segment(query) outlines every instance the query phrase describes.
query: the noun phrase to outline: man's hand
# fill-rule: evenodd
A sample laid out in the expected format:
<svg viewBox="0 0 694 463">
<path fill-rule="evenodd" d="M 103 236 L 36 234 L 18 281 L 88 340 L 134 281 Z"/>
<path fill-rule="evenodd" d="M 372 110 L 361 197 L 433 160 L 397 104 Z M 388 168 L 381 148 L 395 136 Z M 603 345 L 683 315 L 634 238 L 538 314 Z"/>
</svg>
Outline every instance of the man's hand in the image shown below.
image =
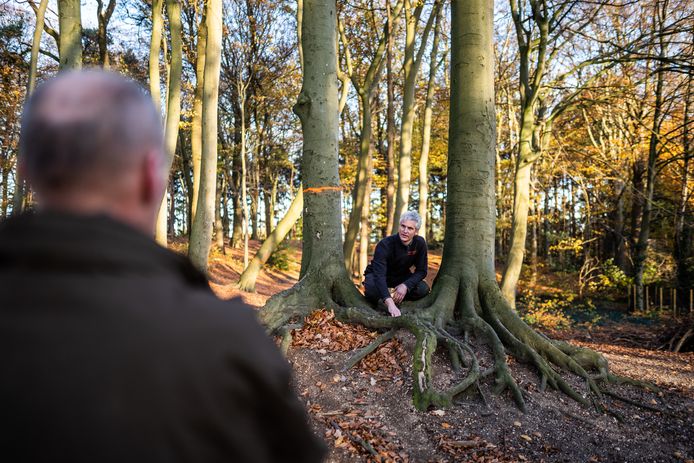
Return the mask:
<svg viewBox="0 0 694 463">
<path fill-rule="evenodd" d="M 391 316 L 396 317 L 400 316 L 401 312 L 394 302 L 393 298 L 389 298 L 384 301 Z"/>
<path fill-rule="evenodd" d="M 408 289 L 406 285 L 405 284 L 401 284 L 396 287 L 392 296 L 393 299 L 396 304 L 400 304 L 404 299 L 408 291 Z"/>
</svg>

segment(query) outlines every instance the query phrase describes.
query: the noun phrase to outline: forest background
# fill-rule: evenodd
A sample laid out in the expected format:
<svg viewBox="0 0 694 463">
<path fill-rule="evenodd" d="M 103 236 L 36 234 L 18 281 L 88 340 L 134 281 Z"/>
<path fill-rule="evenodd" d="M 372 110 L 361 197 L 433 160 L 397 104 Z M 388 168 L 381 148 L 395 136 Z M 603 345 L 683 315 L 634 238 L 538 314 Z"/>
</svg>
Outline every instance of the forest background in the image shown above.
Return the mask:
<svg viewBox="0 0 694 463">
<path fill-rule="evenodd" d="M 524 261 L 526 281 L 535 279 L 539 269 L 576 274 L 575 296 L 600 289 L 628 299 L 630 307 L 645 311 L 646 284 L 665 288 L 666 299 L 688 309 L 694 271 L 691 140 L 693 9 L 690 1 L 512 1 L 495 3 L 495 83 L 498 133 L 496 159 L 496 259 L 503 270 L 502 291 L 514 304 Z M 300 1 L 243 0 L 223 1 L 223 29 L 219 50 L 206 50 L 205 6 L 199 1 L 92 1 L 10 1 L 0 3 L 1 109 L 0 218 L 32 203 L 16 174 L 18 124 L 23 101 L 36 83 L 63 68 L 102 66 L 127 74 L 150 88 L 167 121 L 167 147 L 172 155 L 170 183 L 157 232 L 160 243 L 191 235 L 191 258 L 204 270 L 213 234 L 215 247 L 248 247 L 248 241 L 275 236 L 254 262 L 246 250 L 241 287 L 252 291 L 259 267 L 275 252 L 274 262 L 283 260 L 280 243 L 286 234 L 301 238 L 300 162 L 301 132 L 292 107 L 301 88 Z M 374 243 L 394 230 L 394 218 L 407 208 L 418 209 L 424 220 L 421 233 L 435 249 L 444 239 L 449 90 L 450 8 L 445 2 L 363 1 L 338 2 L 338 76 L 340 80 L 340 151 L 345 263 L 354 276 L 362 274 Z M 220 68 L 217 143 L 202 161 L 202 78 L 206 56 L 217 54 Z M 207 216 L 194 219 L 199 203 Z M 650 303 L 658 304 L 656 291 L 650 291 Z"/>
<path fill-rule="evenodd" d="M 261 312 L 261 320 L 273 328 L 325 305 L 342 317 L 375 328 L 405 328 L 416 335 L 412 368 L 415 407 L 421 410 L 451 404 L 453 398 L 483 375 L 474 372 L 441 394 L 434 388 L 432 337 L 449 346 L 453 370 L 458 371 L 467 345 L 440 327 L 449 322 L 486 338 L 494 363 L 495 382 L 509 390 L 521 410 L 529 398 L 523 378 L 509 374 L 505 351 L 538 367 L 542 380 L 586 406 L 589 399 L 555 370 L 570 371 L 585 380 L 596 398 L 605 392 L 593 380 L 625 381 L 607 372 L 601 355 L 541 337 L 525 323 L 547 330 L 571 328 L 580 318 L 589 329 L 609 310 L 667 322 L 673 329 L 656 347 L 689 352 L 694 346 L 694 213 L 691 121 L 694 48 L 694 5 L 689 1 L 497 0 L 493 17 L 493 76 L 495 135 L 493 146 L 495 235 L 488 245 L 494 256 L 503 300 L 487 285 L 485 239 L 473 240 L 455 225 L 475 218 L 465 211 L 488 178 L 458 164 L 468 153 L 473 163 L 484 158 L 487 146 L 473 95 L 456 98 L 469 82 L 455 84 L 455 73 L 476 63 L 454 56 L 456 23 L 449 2 L 401 0 L 338 2 L 336 26 L 325 44 L 315 40 L 319 29 L 304 25 L 304 2 L 267 0 L 147 1 L 0 1 L 0 219 L 34 206 L 33 196 L 17 173 L 17 141 L 22 104 L 38 83 L 62 70 L 91 66 L 111 69 L 132 77 L 149 89 L 164 118 L 171 177 L 155 234 L 160 243 L 188 253 L 195 265 L 210 274 L 210 256 L 232 255 L 241 274 L 227 285 L 253 292 L 262 267 L 283 271 L 291 267 L 297 243 L 303 243 L 302 284 L 270 300 Z M 418 210 L 434 262 L 443 253 L 439 282 L 419 315 L 395 321 L 346 308 L 361 304 L 348 278 L 358 282 L 377 240 L 397 230 L 397 217 L 408 208 Z M 327 58 L 335 67 L 336 151 L 340 177 L 331 178 L 329 130 L 316 132 L 305 109 L 315 66 Z M 340 326 L 338 334 L 398 354 L 392 330 L 376 337 Z M 295 332 L 294 345 L 310 345 L 313 328 L 336 329 L 328 314 L 307 317 L 307 328 Z M 318 374 L 309 369 L 320 361 L 294 361 L 301 382 Z M 681 457 L 685 438 L 670 437 L 665 451 Z M 353 438 L 352 450 L 372 453 L 376 441 Z M 449 112 L 460 103 L 456 114 L 466 114 L 470 121 L 449 120 Z M 466 291 L 478 283 L 472 304 L 465 306 Z M 675 421 L 656 421 L 655 433 L 666 430 Z M 328 141 L 322 146 L 305 134 L 311 130 Z M 650 399 L 640 396 L 626 402 L 643 406 Z M 286 349 L 295 324 L 284 328 Z M 324 424 L 323 415 L 313 405 L 313 417 Z M 598 428 L 590 425 L 583 432 L 600 434 Z M 485 321 L 465 309 L 474 306 Z M 326 432 L 344 429 L 332 422 Z M 399 408 L 397 396 L 386 410 Z M 680 413 L 691 404 L 682 399 Z M 450 145 L 448 139 L 467 134 Z"/>
</svg>

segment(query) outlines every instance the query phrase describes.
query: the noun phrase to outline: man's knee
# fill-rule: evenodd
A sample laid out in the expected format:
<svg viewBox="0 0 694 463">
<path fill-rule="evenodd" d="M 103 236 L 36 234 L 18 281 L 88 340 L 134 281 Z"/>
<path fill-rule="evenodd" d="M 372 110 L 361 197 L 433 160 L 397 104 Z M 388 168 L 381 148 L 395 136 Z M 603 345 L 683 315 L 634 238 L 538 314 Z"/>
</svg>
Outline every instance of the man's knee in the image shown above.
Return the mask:
<svg viewBox="0 0 694 463">
<path fill-rule="evenodd" d="M 417 300 L 422 298 L 426 296 L 430 291 L 428 284 L 424 281 L 420 281 L 407 295 L 407 299 L 412 300 Z"/>
<path fill-rule="evenodd" d="M 375 280 L 372 274 L 366 274 L 363 282 L 364 290 L 364 295 L 366 299 L 373 303 L 377 302 L 377 300 L 381 297 L 375 283 Z"/>
</svg>

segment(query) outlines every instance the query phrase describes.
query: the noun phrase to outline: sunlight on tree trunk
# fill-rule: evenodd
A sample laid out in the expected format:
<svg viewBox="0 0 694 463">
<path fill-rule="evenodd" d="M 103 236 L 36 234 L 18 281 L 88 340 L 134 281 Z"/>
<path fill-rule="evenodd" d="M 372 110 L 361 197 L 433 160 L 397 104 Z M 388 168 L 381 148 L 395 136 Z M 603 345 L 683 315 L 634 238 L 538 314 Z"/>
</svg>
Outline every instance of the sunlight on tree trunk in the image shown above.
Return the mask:
<svg viewBox="0 0 694 463">
<path fill-rule="evenodd" d="M 179 0 L 166 0 L 166 10 L 169 22 L 171 40 L 170 69 L 168 73 L 167 100 L 165 124 L 165 149 L 167 154 L 166 171 L 170 170 L 176 150 L 181 112 L 181 86 L 182 64 L 182 42 L 181 9 Z M 159 210 L 155 234 L 156 241 L 165 246 L 167 242 L 167 200 L 165 195 Z M 170 201 L 174 201 L 173 196 Z"/>
<path fill-rule="evenodd" d="M 191 118 L 191 146 L 192 168 L 192 178 L 191 213 L 190 222 L 192 223 L 196 214 L 200 185 L 201 154 L 202 146 L 202 104 L 205 61 L 205 54 L 207 34 L 206 29 L 206 18 L 203 10 L 198 28 L 196 48 L 196 58 L 195 69 L 196 81 L 193 99 L 193 112 Z"/>
<path fill-rule="evenodd" d="M 211 246 L 212 230 L 214 219 L 215 196 L 217 168 L 217 120 L 219 85 L 221 61 L 222 27 L 222 0 L 208 0 L 206 11 L 207 38 L 206 45 L 204 74 L 202 116 L 202 151 L 200 185 L 200 190 L 195 218 L 191 232 L 189 248 L 189 256 L 194 265 L 203 271 L 207 273 L 209 251 Z"/>
<path fill-rule="evenodd" d="M 427 88 L 423 121 L 422 136 L 422 144 L 419 165 L 419 203 L 418 210 L 422 221 L 420 229 L 422 234 L 426 236 L 427 224 L 427 217 L 429 186 L 428 162 L 430 147 L 432 115 L 432 106 L 436 88 L 435 80 L 438 67 L 438 50 L 440 38 L 440 20 L 441 12 L 439 11 L 436 20 L 430 60 L 429 77 Z"/>
<path fill-rule="evenodd" d="M 82 67 L 82 46 L 81 37 L 82 33 L 81 18 L 81 9 L 80 0 L 58 0 L 58 8 L 60 39 L 59 44 L 60 70 L 78 69 Z"/>
<path fill-rule="evenodd" d="M 262 267 L 285 238 L 301 215 L 303 206 L 303 189 L 300 188 L 285 215 L 268 236 L 259 249 L 247 267 L 240 276 L 239 281 L 239 288 L 244 291 L 251 292 L 255 292 L 255 283 L 259 272 Z"/>
</svg>

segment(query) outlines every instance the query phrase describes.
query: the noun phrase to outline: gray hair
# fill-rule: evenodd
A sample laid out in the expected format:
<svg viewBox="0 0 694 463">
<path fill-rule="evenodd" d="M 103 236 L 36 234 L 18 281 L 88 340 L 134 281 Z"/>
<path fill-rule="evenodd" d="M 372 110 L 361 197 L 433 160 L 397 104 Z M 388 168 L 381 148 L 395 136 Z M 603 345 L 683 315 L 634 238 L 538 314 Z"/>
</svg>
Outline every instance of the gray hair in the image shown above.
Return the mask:
<svg viewBox="0 0 694 463">
<path fill-rule="evenodd" d="M 405 221 L 413 221 L 416 223 L 415 227 L 418 231 L 420 229 L 422 221 L 420 216 L 417 212 L 413 211 L 407 211 L 401 215 L 400 220 L 400 224 Z"/>
<path fill-rule="evenodd" d="M 20 140 L 20 161 L 28 179 L 35 187 L 51 189 L 65 189 L 89 182 L 96 183 L 118 173 L 124 166 L 132 164 L 143 153 L 153 148 L 163 152 L 163 134 L 160 116 L 147 92 L 136 82 L 114 73 L 94 70 L 64 73 L 40 85 L 25 104 L 22 120 Z"/>
</svg>

